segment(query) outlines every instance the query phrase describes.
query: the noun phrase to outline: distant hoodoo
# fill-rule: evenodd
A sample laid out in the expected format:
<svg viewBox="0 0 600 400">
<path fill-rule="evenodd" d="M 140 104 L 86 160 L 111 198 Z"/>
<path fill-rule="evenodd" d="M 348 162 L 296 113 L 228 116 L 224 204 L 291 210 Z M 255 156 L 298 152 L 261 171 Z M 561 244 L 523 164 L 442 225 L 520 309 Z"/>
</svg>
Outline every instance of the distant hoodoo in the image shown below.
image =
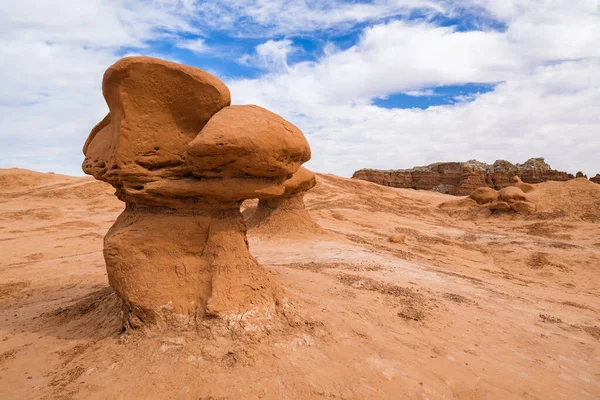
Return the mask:
<svg viewBox="0 0 600 400">
<path fill-rule="evenodd" d="M 481 187 L 473 191 L 469 197 L 480 205 L 485 205 L 493 212 L 504 212 L 511 211 L 523 214 L 528 214 L 537 211 L 537 205 L 527 197 L 526 193 L 535 190 L 535 186 L 522 182 L 518 175 L 513 178 L 514 184 L 497 191 L 488 187 Z"/>
<path fill-rule="evenodd" d="M 123 301 L 128 315 L 126 323 L 130 327 L 154 327 L 172 329 L 191 329 L 206 317 L 269 319 L 275 306 L 278 290 L 267 273 L 249 253 L 245 225 L 239 208 L 244 199 L 276 198 L 287 193 L 286 183 L 310 157 L 310 147 L 299 129 L 274 113 L 257 106 L 230 106 L 230 91 L 218 78 L 200 69 L 148 57 L 127 57 L 115 63 L 105 72 L 102 88 L 110 112 L 91 132 L 84 146 L 83 171 L 115 187 L 117 197 L 126 203 L 126 207 L 104 239 L 104 254 L 110 284 Z"/>
</svg>

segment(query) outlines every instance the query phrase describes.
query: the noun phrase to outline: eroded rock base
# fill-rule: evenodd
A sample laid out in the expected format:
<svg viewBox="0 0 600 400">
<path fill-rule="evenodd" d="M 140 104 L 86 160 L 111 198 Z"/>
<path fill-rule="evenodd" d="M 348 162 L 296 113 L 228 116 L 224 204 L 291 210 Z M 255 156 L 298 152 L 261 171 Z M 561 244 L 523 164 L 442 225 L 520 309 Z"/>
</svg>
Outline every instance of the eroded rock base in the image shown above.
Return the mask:
<svg viewBox="0 0 600 400">
<path fill-rule="evenodd" d="M 191 208 L 177 210 L 161 207 L 146 207 L 128 203 L 125 210 L 110 229 L 104 240 L 104 252 L 109 282 L 119 297 L 123 299 L 126 309 L 126 325 L 133 328 L 150 327 L 184 330 L 193 329 L 202 319 L 218 317 L 228 318 L 244 314 L 258 318 L 269 318 L 276 301 L 276 291 L 267 273 L 249 253 L 246 237 L 246 228 L 238 207 L 218 210 Z"/>
</svg>

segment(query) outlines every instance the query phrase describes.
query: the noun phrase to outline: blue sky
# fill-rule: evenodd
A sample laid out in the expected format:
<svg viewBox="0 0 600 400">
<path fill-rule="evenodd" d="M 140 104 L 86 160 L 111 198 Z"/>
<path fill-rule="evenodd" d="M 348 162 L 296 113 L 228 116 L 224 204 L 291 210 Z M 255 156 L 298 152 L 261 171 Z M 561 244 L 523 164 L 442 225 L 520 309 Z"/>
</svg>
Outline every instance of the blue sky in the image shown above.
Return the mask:
<svg viewBox="0 0 600 400">
<path fill-rule="evenodd" d="M 80 175 L 81 147 L 91 127 L 107 113 L 100 89 L 102 72 L 118 58 L 128 55 L 150 55 L 204 68 L 219 77 L 230 87 L 233 104 L 258 104 L 280 114 L 303 130 L 314 154 L 307 166 L 317 171 L 349 176 L 358 168 L 407 168 L 432 162 L 506 159 L 514 163 L 542 155 L 554 168 L 590 174 L 600 173 L 600 76 L 600 1 L 594 0 L 466 0 L 448 1 L 420 0 L 324 1 L 258 0 L 182 1 L 90 0 L 73 7 L 71 1 L 24 0 L 0 4 L 0 121 L 0 167 L 18 167 Z"/>
</svg>

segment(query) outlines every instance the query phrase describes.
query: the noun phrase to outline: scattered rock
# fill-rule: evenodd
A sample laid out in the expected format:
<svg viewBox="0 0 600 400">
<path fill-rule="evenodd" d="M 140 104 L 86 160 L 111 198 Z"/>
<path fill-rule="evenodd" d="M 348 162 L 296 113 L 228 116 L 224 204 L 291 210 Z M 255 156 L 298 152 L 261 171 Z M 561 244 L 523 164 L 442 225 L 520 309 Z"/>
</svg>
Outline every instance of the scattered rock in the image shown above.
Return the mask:
<svg viewBox="0 0 600 400">
<path fill-rule="evenodd" d="M 389 241 L 393 243 L 397 243 L 401 244 L 405 243 L 406 237 L 406 235 L 404 234 L 395 234 L 389 237 Z"/>
</svg>

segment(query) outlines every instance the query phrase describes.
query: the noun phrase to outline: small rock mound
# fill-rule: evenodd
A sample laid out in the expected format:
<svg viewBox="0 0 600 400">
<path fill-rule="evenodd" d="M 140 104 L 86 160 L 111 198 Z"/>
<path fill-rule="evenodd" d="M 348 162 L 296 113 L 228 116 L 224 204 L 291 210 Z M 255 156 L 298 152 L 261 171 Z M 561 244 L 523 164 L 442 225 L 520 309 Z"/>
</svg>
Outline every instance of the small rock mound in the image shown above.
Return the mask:
<svg viewBox="0 0 600 400">
<path fill-rule="evenodd" d="M 405 243 L 406 237 L 406 235 L 404 234 L 395 234 L 391 236 L 390 236 L 388 240 L 393 243 L 396 243 L 401 244 Z"/>
<path fill-rule="evenodd" d="M 480 205 L 491 203 L 498 199 L 498 191 L 495 190 L 489 187 L 480 187 L 471 193 L 470 198 L 474 200 Z"/>
<path fill-rule="evenodd" d="M 512 211 L 523 214 L 535 212 L 537 208 L 536 204 L 529 199 L 526 195 L 524 189 L 530 192 L 536 188 L 532 185 L 524 183 L 516 176 L 513 179 L 516 185 L 507 187 L 497 191 L 488 187 L 481 187 L 472 192 L 469 197 L 480 205 L 489 205 L 487 208 L 493 212 L 501 212 Z"/>
<path fill-rule="evenodd" d="M 509 203 L 513 203 L 517 201 L 526 201 L 527 199 L 526 195 L 521 189 L 517 187 L 511 186 L 512 187 L 507 187 L 500 190 L 498 194 L 500 200 L 505 201 Z"/>
</svg>

